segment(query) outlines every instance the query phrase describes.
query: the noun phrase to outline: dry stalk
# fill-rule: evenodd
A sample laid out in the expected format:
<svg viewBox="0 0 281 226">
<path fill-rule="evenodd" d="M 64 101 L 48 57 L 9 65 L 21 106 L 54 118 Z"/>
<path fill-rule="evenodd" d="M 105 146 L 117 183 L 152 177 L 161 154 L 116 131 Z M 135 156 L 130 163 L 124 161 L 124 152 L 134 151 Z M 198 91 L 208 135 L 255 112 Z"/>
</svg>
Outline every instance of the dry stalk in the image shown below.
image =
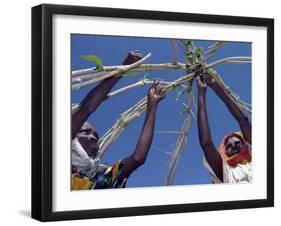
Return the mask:
<svg viewBox="0 0 281 226">
<path fill-rule="evenodd" d="M 181 63 L 177 63 L 176 57 L 177 51 L 175 51 L 176 42 L 173 42 L 174 52 L 174 59 L 172 63 L 160 64 L 141 64 L 149 58 L 151 54 L 147 55 L 139 61 L 127 66 L 114 66 L 104 67 L 102 71 L 97 71 L 96 68 L 91 68 L 74 71 L 72 72 L 73 78 L 72 82 L 80 82 L 71 86 L 73 90 L 88 86 L 107 78 L 118 75 L 123 75 L 127 73 L 133 73 L 150 70 L 169 69 L 186 69 L 186 65 Z M 103 136 L 100 140 L 99 146 L 100 148 L 96 158 L 100 158 L 103 156 L 110 146 L 119 136 L 124 130 L 127 125 L 142 114 L 147 109 L 147 97 L 144 97 L 136 104 L 121 114 L 118 120 L 114 124 Z M 239 96 L 227 87 L 219 75 L 213 70 L 211 68 L 221 64 L 230 63 L 251 63 L 251 57 L 229 57 L 217 61 L 205 66 L 209 75 L 216 78 L 229 95 L 231 96 L 240 107 L 250 112 L 250 105 L 240 100 Z M 191 112 L 188 112 L 187 116 L 183 124 L 182 129 L 177 141 L 173 156 L 171 161 L 167 178 L 167 185 L 171 185 L 173 181 L 178 163 L 186 141 L 191 121 Z M 194 77 L 194 73 L 190 73 L 172 82 L 163 82 L 165 91 L 169 91 L 186 82 L 191 81 Z M 135 88 L 154 83 L 150 80 L 144 79 L 140 81 L 110 93 L 109 96 L 114 96 Z M 204 56 L 209 57 L 220 47 L 225 43 L 222 42 L 216 42 Z M 189 107 L 192 100 L 196 110 L 197 110 L 193 95 L 189 92 L 189 96 L 187 102 Z M 75 105 L 71 108 L 74 109 L 80 105 Z M 90 80 L 83 82 L 82 81 L 88 79 Z"/>
<path fill-rule="evenodd" d="M 125 127 L 132 121 L 138 117 L 146 110 L 147 104 L 147 97 L 144 97 L 136 104 L 121 114 L 120 117 L 110 129 L 105 134 L 100 140 L 100 148 L 97 157 L 100 158 L 103 156 L 108 148 L 121 133 L 122 133 L 123 129 L 120 129 L 120 127 L 124 128 Z M 169 91 L 180 85 L 185 82 L 189 81 L 193 78 L 194 74 L 188 74 L 163 87 L 164 91 Z"/>
<path fill-rule="evenodd" d="M 185 120 L 181 129 L 181 131 L 182 131 L 178 137 L 175 149 L 174 150 L 173 154 L 169 167 L 167 178 L 166 185 L 172 185 L 176 171 L 180 158 L 181 155 L 184 149 L 185 148 L 183 148 L 187 140 L 187 137 L 188 131 L 190 127 L 191 122 L 191 118 L 190 114 L 187 114 L 187 116 Z"/>
<path fill-rule="evenodd" d="M 207 65 L 206 68 L 212 68 L 221 64 L 228 64 L 232 63 L 239 64 L 251 64 L 251 59 L 253 58 L 249 57 L 243 57 L 237 56 L 239 57 L 230 57 L 222 59 L 219 60 L 214 62 Z"/>
<path fill-rule="evenodd" d="M 115 96 L 122 93 L 135 88 L 153 84 L 154 82 L 153 80 L 143 79 L 135 83 L 119 89 L 108 94 L 109 97 Z M 171 83 L 169 82 L 167 82 L 161 81 L 162 84 L 166 84 L 167 85 Z"/>
<path fill-rule="evenodd" d="M 178 51 L 177 44 L 176 40 L 171 40 L 172 44 L 173 55 L 172 64 L 177 65 L 178 61 Z"/>
<path fill-rule="evenodd" d="M 111 77 L 122 74 L 132 69 L 137 67 L 147 60 L 151 55 L 151 52 L 144 57 L 138 61 L 130 65 L 127 65 L 122 68 L 123 69 L 118 69 L 105 74 L 101 76 L 90 80 L 82 83 L 72 85 L 72 90 L 76 90 L 81 88 L 84 87 L 91 85 L 97 82 L 105 79 Z"/>
<path fill-rule="evenodd" d="M 179 134 L 173 154 L 171 159 L 167 176 L 166 185 L 172 185 L 175 175 L 177 167 L 185 145 L 187 140 L 187 136 L 190 128 L 191 122 L 191 113 L 187 111 L 187 115 L 185 119 L 181 129 L 181 133 Z M 189 108 L 192 102 L 192 92 L 189 92 L 188 97 L 186 103 Z"/>
<path fill-rule="evenodd" d="M 112 97 L 120 94 L 135 88 L 153 84 L 154 82 L 154 80 L 143 79 L 139 81 L 130 85 L 123 87 L 119 89 L 108 94 L 108 97 Z M 75 111 L 79 106 L 79 104 L 77 103 L 73 103 L 72 106 L 72 111 Z M 168 82 L 161 80 L 160 81 L 161 83 L 165 85 L 173 84 L 171 83 L 173 82 Z M 179 84 L 184 88 L 187 88 L 187 86 L 183 84 Z"/>
<path fill-rule="evenodd" d="M 226 43 L 223 41 L 219 41 L 213 44 L 214 45 L 207 47 L 210 49 L 206 52 L 205 53 L 205 59 L 204 59 L 205 61 L 212 56 L 213 56 L 217 49 L 224 45 Z"/>
<path fill-rule="evenodd" d="M 72 82 L 81 82 L 81 81 L 93 78 L 102 76 L 110 72 L 117 70 L 123 69 L 126 67 L 123 65 L 120 65 L 116 66 L 104 66 L 103 71 L 97 71 L 96 68 L 92 68 L 84 69 L 76 71 L 72 71 L 72 76 L 75 76 L 72 78 Z M 130 69 L 130 73 L 135 73 L 149 70 L 149 71 L 153 70 L 178 69 L 185 69 L 185 65 L 182 63 L 176 63 L 178 64 L 170 63 L 163 63 L 161 64 L 143 64 L 138 67 L 131 70 Z M 126 75 L 127 71 L 122 74 Z"/>
<path fill-rule="evenodd" d="M 245 110 L 249 113 L 251 113 L 252 112 L 251 107 L 251 105 L 241 100 L 239 96 L 235 92 L 231 90 L 229 86 L 227 86 L 221 77 L 215 70 L 209 69 L 208 69 L 207 73 L 212 77 L 217 80 L 218 84 L 219 82 L 220 86 L 222 86 L 226 93 L 228 93 L 230 96 L 236 103 L 239 107 Z"/>
</svg>

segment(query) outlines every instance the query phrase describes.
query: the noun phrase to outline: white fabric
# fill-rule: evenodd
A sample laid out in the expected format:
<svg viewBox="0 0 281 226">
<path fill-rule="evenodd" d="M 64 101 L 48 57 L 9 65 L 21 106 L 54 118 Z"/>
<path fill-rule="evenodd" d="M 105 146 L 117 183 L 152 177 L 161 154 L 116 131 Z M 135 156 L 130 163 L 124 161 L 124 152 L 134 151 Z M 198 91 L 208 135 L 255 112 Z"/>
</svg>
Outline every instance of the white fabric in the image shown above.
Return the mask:
<svg viewBox="0 0 281 226">
<path fill-rule="evenodd" d="M 86 152 L 81 145 L 77 137 L 72 140 L 72 166 L 75 166 L 79 171 L 80 172 L 85 175 L 91 180 L 96 174 L 98 170 L 103 169 L 109 167 L 100 163 L 100 159 L 97 158 L 95 159 L 90 158 Z"/>
<path fill-rule="evenodd" d="M 225 162 L 223 162 L 223 182 L 226 183 L 247 183 L 252 182 L 252 163 L 241 164 L 237 164 L 237 166 L 235 167 L 230 166 Z"/>
<path fill-rule="evenodd" d="M 204 155 L 203 158 L 203 166 L 207 169 L 211 176 L 213 180 L 213 183 L 248 183 L 252 182 L 252 162 L 244 164 L 239 164 L 238 163 L 236 167 L 229 166 L 223 159 L 223 181 L 220 180 L 216 175 L 211 167 L 208 163 Z"/>
</svg>

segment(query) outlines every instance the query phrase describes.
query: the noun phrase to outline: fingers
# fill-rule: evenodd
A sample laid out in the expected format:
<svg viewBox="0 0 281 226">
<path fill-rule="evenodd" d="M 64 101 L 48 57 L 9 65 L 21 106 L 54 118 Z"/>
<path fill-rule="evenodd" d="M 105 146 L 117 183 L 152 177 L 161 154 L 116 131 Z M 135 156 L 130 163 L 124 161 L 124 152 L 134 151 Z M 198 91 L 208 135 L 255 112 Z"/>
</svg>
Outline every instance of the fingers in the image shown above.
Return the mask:
<svg viewBox="0 0 281 226">
<path fill-rule="evenodd" d="M 162 99 L 165 98 L 166 94 L 166 92 L 162 90 L 161 90 L 158 96 Z"/>
<path fill-rule="evenodd" d="M 153 87 L 155 91 L 156 96 L 157 95 L 162 95 L 160 94 L 165 93 L 164 87 L 159 80 L 155 80 L 154 84 L 153 82 Z"/>
<path fill-rule="evenodd" d="M 142 58 L 142 53 L 140 51 L 136 50 L 132 51 L 130 51 L 127 56 L 127 57 L 123 62 L 122 64 L 125 65 L 129 65 L 134 63 L 138 61 Z"/>
<path fill-rule="evenodd" d="M 155 80 L 153 84 L 150 86 L 150 90 L 154 90 L 152 91 L 156 92 L 156 87 L 158 86 L 159 82 L 158 80 Z"/>
<path fill-rule="evenodd" d="M 155 80 L 154 82 L 149 89 L 149 93 L 155 98 L 160 98 L 158 97 L 162 98 L 165 97 L 166 93 L 164 89 L 164 87 L 159 80 Z"/>
<path fill-rule="evenodd" d="M 153 84 L 153 87 L 156 88 L 159 84 L 159 80 L 155 80 Z"/>
<path fill-rule="evenodd" d="M 204 77 L 200 75 L 201 76 L 197 76 L 196 78 L 198 86 L 202 88 L 206 88 L 207 86 L 206 82 L 206 78 L 204 78 Z"/>
<path fill-rule="evenodd" d="M 203 84 L 201 80 L 200 76 L 198 76 L 196 77 L 197 83 L 197 84 L 199 87 L 203 87 Z"/>
<path fill-rule="evenodd" d="M 133 50 L 135 51 L 130 51 L 128 55 L 128 57 L 132 60 L 130 61 L 135 62 L 139 60 L 143 57 L 141 52 L 138 50 Z"/>
<path fill-rule="evenodd" d="M 211 85 L 215 83 L 215 79 L 213 78 L 209 75 L 205 73 L 206 74 L 202 74 L 201 77 L 203 77 L 204 81 L 203 79 L 204 83 L 206 83 L 207 85 Z"/>
<path fill-rule="evenodd" d="M 206 77 L 203 76 L 201 80 L 204 87 L 207 87 L 207 81 Z"/>
<path fill-rule="evenodd" d="M 164 90 L 164 86 L 160 84 L 157 86 L 157 95 L 161 96 L 162 97 L 166 95 L 166 91 Z"/>
<path fill-rule="evenodd" d="M 142 53 L 138 50 L 132 50 L 134 51 L 130 51 L 129 54 L 130 56 L 139 57 L 137 58 L 142 58 Z"/>
<path fill-rule="evenodd" d="M 160 84 L 159 80 L 157 80 L 153 83 L 155 84 L 154 90 L 155 88 L 155 94 L 158 96 L 160 93 Z"/>
</svg>

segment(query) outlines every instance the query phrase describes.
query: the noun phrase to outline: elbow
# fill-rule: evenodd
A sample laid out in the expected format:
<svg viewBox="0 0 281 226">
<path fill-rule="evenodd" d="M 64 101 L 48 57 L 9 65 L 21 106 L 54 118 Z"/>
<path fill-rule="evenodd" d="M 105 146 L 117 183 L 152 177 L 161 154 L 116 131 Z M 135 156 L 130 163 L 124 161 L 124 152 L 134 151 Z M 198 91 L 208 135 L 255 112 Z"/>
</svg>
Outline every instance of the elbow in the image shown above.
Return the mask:
<svg viewBox="0 0 281 226">
<path fill-rule="evenodd" d="M 137 155 L 133 155 L 132 158 L 133 163 L 136 167 L 140 167 L 141 166 L 145 163 L 146 159 L 145 157 Z"/>
<path fill-rule="evenodd" d="M 100 98 L 100 103 L 97 101 L 95 101 L 83 103 L 82 102 L 81 109 L 83 109 L 83 112 L 87 113 L 85 114 L 89 116 L 90 115 L 94 112 L 95 112 L 95 111 L 100 104 L 101 103 L 107 98 Z"/>
<path fill-rule="evenodd" d="M 79 111 L 84 113 L 85 115 L 89 116 L 94 110 L 91 105 L 87 102 L 83 101 L 80 105 L 79 107 Z"/>
</svg>

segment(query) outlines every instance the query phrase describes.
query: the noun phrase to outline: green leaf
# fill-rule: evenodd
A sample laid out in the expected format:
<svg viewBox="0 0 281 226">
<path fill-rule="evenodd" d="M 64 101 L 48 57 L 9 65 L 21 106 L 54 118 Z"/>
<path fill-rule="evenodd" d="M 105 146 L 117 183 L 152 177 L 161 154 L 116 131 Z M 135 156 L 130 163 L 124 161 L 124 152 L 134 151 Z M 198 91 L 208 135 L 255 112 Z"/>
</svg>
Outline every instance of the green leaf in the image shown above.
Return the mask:
<svg viewBox="0 0 281 226">
<path fill-rule="evenodd" d="M 183 102 L 184 110 L 183 108 L 183 113 L 190 113 L 190 107 L 184 103 Z"/>
<path fill-rule="evenodd" d="M 97 56 L 90 55 L 87 55 L 83 56 L 79 56 L 82 58 L 91 62 L 94 62 L 96 65 L 96 67 L 98 71 L 102 71 L 103 69 L 103 63 L 101 58 Z"/>
</svg>

